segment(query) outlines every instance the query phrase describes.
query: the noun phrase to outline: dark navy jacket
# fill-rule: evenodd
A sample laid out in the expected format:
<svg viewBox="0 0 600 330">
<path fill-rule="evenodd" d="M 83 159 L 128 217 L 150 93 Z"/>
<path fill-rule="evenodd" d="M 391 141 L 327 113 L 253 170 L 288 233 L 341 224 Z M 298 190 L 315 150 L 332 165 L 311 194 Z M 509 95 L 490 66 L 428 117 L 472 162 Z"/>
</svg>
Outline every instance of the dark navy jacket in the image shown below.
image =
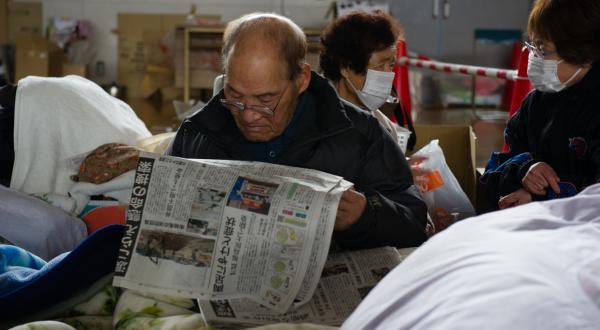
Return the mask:
<svg viewBox="0 0 600 330">
<path fill-rule="evenodd" d="M 489 200 L 496 204 L 500 197 L 508 194 L 522 187 L 521 182 L 531 165 L 538 162 L 547 162 L 554 170 L 561 180 L 561 194 L 557 196 L 548 188 L 545 196 L 533 196 L 536 201 L 572 195 L 592 184 L 599 182 L 600 176 L 600 96 L 600 66 L 594 65 L 582 80 L 570 87 L 558 93 L 531 92 L 524 100 L 519 109 L 508 123 L 505 132 L 505 139 L 510 149 L 508 153 L 493 153 L 482 179 Z"/>
<path fill-rule="evenodd" d="M 426 240 L 425 230 L 427 209 L 413 183 L 412 176 L 404 156 L 398 146 L 388 135 L 373 116 L 340 99 L 326 79 L 314 73 L 306 93 L 311 93 L 316 102 L 316 119 L 309 129 L 300 134 L 272 163 L 314 169 L 341 176 L 354 183 L 357 190 L 363 192 L 367 198 L 367 207 L 357 223 L 346 230 L 334 233 L 334 240 L 343 248 L 365 248 L 389 245 L 399 247 L 417 246 Z M 167 154 L 188 158 L 251 160 L 251 156 L 242 147 L 244 139 L 238 130 L 231 115 L 220 103 L 218 94 L 201 110 L 185 120 L 182 124 Z"/>
</svg>

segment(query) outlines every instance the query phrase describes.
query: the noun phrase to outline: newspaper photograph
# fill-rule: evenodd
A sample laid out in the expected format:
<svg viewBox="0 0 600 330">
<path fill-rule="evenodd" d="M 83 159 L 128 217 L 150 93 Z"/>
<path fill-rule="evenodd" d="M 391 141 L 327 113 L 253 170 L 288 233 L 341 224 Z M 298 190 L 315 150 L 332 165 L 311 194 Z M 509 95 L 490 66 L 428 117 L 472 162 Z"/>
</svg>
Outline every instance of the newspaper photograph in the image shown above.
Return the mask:
<svg viewBox="0 0 600 330">
<path fill-rule="evenodd" d="M 295 302 L 307 302 L 317 287 L 320 271 L 325 263 L 341 194 L 352 185 L 340 177 L 317 171 L 256 162 L 192 160 L 141 152 L 127 215 L 126 228 L 116 267 L 114 285 L 147 292 L 205 299 L 247 299 L 280 313 L 286 311 Z"/>
<path fill-rule="evenodd" d="M 284 313 L 278 313 L 266 307 L 246 299 L 225 299 L 199 300 L 200 308 L 207 324 L 216 327 L 227 327 L 233 325 L 241 327 L 247 327 L 275 323 L 311 323 L 335 326 L 340 326 L 356 308 L 374 286 L 389 272 L 403 260 L 403 255 L 391 247 L 333 253 L 328 256 L 325 266 L 322 270 L 316 291 L 307 304 L 299 306 L 294 306 Z"/>
</svg>

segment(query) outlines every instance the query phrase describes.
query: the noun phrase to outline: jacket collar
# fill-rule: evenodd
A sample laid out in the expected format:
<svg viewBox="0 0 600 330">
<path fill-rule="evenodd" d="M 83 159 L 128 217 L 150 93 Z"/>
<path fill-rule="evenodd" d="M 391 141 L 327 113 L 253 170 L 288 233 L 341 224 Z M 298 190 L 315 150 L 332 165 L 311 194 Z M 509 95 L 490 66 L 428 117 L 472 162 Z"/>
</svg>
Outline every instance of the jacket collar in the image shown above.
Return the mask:
<svg viewBox="0 0 600 330">
<path fill-rule="evenodd" d="M 305 92 L 311 93 L 316 101 L 316 119 L 314 125 L 314 129 L 310 130 L 303 136 L 298 137 L 299 141 L 295 144 L 302 144 L 306 142 L 318 140 L 345 130 L 351 128 L 352 124 L 345 111 L 345 105 L 338 96 L 334 88 L 327 80 L 316 73 L 312 71 L 310 84 Z M 237 156 L 241 159 L 244 155 L 239 155 L 235 147 L 241 143 L 244 138 L 239 131 L 229 111 L 223 107 L 219 100 L 223 95 L 222 89 L 200 111 L 185 120 L 188 122 L 202 133 L 209 136 L 214 143 L 231 151 L 233 155 Z"/>
<path fill-rule="evenodd" d="M 346 113 L 344 102 L 338 95 L 335 89 L 328 80 L 314 72 L 311 72 L 311 81 L 306 91 L 313 95 L 316 101 L 316 130 L 321 135 L 329 135 L 341 129 L 346 129 L 352 127 L 352 123 Z"/>
<path fill-rule="evenodd" d="M 591 92 L 596 93 L 600 84 L 600 66 L 594 63 L 588 72 L 579 83 L 573 86 L 574 87 L 580 85 L 581 90 L 587 92 Z"/>
</svg>

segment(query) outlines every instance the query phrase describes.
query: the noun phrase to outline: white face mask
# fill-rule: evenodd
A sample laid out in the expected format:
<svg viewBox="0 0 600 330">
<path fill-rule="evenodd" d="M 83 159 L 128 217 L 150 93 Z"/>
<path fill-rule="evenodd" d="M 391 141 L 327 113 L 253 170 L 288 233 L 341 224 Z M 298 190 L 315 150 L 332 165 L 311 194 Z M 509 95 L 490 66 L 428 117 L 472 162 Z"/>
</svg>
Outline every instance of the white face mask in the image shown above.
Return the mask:
<svg viewBox="0 0 600 330">
<path fill-rule="evenodd" d="M 535 89 L 544 92 L 558 92 L 566 88 L 569 83 L 578 75 L 582 68 L 579 68 L 567 81 L 563 83 L 559 80 L 557 72 L 558 70 L 558 66 L 563 60 L 558 61 L 556 60 L 546 60 L 540 57 L 535 56 L 531 51 L 528 58 L 528 67 L 527 71 L 529 79 L 532 83 Z"/>
<path fill-rule="evenodd" d="M 380 106 L 384 104 L 390 95 L 395 74 L 392 72 L 377 71 L 369 69 L 368 68 L 365 82 L 361 91 L 357 90 L 348 77 L 344 77 L 349 83 L 362 103 L 370 110 L 373 111 L 377 110 Z"/>
</svg>

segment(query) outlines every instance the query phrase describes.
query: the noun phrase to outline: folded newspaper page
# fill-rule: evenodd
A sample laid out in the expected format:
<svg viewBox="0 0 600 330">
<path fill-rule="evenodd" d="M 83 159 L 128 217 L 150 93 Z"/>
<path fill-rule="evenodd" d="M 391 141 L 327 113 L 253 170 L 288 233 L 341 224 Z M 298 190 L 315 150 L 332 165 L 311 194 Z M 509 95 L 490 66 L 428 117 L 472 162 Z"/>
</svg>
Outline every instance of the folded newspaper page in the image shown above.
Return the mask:
<svg viewBox="0 0 600 330">
<path fill-rule="evenodd" d="M 116 266 L 114 285 L 146 292 L 204 299 L 247 299 L 280 313 L 287 311 L 292 304 L 308 301 L 316 289 L 321 271 L 326 261 L 338 205 L 342 193 L 353 185 L 340 177 L 317 171 L 256 162 L 192 160 L 141 152 L 127 215 L 126 228 Z"/>
<path fill-rule="evenodd" d="M 405 258 L 394 248 L 387 247 L 374 249 L 336 253 L 330 254 L 323 269 L 317 289 L 308 303 L 298 307 L 293 307 L 285 313 L 279 313 L 247 299 L 199 300 L 200 308 L 207 324 L 217 328 L 234 326 L 241 327 L 249 327 L 273 323 L 311 323 L 336 326 L 341 325 L 373 287 L 392 269 Z"/>
</svg>

